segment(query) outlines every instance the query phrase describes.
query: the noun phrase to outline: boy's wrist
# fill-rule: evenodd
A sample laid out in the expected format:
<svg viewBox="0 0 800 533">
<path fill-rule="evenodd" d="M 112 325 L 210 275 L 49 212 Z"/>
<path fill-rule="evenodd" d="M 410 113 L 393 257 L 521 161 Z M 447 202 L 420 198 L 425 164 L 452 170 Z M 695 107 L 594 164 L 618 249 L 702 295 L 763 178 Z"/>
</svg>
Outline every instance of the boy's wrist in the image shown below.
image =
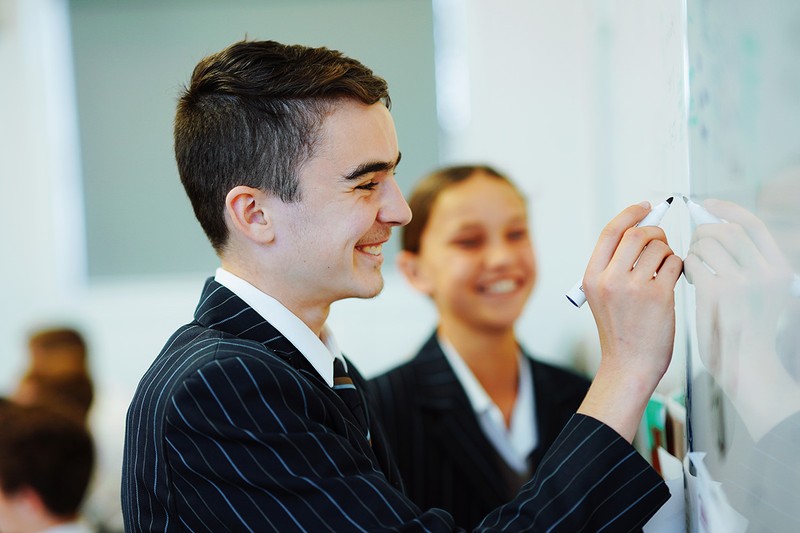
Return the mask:
<svg viewBox="0 0 800 533">
<path fill-rule="evenodd" d="M 609 368 L 601 364 L 589 390 L 577 412 L 594 418 L 608 425 L 629 442 L 633 441 L 639 426 L 644 410 L 659 380 L 654 383 L 651 376 L 642 376 L 637 373 L 623 372 Z"/>
</svg>

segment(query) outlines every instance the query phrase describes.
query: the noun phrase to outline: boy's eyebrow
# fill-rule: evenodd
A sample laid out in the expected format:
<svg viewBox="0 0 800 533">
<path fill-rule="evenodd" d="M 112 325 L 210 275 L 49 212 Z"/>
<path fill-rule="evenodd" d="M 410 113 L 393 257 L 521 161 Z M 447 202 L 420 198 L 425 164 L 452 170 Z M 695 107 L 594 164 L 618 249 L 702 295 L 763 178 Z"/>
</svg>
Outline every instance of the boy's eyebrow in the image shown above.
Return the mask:
<svg viewBox="0 0 800 533">
<path fill-rule="evenodd" d="M 355 180 L 366 174 L 378 172 L 383 172 L 391 170 L 397 167 L 400 161 L 402 154 L 398 152 L 398 158 L 393 162 L 370 162 L 359 165 L 353 170 L 345 174 L 343 177 L 345 181 Z"/>
</svg>

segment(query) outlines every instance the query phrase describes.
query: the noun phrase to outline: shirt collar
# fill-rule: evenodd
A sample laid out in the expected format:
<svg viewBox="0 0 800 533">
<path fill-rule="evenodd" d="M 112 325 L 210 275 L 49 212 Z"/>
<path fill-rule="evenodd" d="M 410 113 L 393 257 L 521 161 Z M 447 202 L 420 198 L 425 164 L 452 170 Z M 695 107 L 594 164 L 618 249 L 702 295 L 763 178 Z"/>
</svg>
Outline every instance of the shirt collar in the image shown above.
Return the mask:
<svg viewBox="0 0 800 533">
<path fill-rule="evenodd" d="M 506 428 L 502 414 L 469 367 L 452 344 L 439 334 L 437 338 L 444 354 L 466 394 L 484 430 L 500 452 L 511 466 L 519 471 L 524 471 L 527 467 L 527 456 L 538 445 L 538 434 L 535 407 L 534 387 L 528 359 L 521 354 L 518 355 L 519 379 L 517 399 L 512 411 L 510 427 Z"/>
<path fill-rule="evenodd" d="M 484 413 L 492 407 L 493 402 L 466 363 L 450 342 L 442 336 L 438 336 L 438 340 L 443 352 L 458 380 L 461 384 L 470 402 L 474 411 L 479 415 Z"/>
<path fill-rule="evenodd" d="M 346 367 L 346 363 L 336 340 L 331 330 L 324 324 L 319 336 L 315 335 L 307 325 L 277 300 L 263 292 L 245 280 L 222 268 L 217 268 L 215 276 L 215 281 L 228 288 L 274 327 L 291 342 L 308 361 L 329 386 L 333 387 L 333 363 L 334 357 L 342 360 Z"/>
</svg>

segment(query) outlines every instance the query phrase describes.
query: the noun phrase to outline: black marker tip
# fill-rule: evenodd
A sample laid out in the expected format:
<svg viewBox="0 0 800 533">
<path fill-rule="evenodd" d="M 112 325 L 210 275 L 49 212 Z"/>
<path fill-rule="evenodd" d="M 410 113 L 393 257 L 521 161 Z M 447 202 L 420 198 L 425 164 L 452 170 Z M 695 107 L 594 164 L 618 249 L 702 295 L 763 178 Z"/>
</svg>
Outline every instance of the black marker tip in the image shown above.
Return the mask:
<svg viewBox="0 0 800 533">
<path fill-rule="evenodd" d="M 673 198 L 672 196 L 665 200 L 669 204 L 671 204 L 674 198 L 674 196 Z"/>
</svg>

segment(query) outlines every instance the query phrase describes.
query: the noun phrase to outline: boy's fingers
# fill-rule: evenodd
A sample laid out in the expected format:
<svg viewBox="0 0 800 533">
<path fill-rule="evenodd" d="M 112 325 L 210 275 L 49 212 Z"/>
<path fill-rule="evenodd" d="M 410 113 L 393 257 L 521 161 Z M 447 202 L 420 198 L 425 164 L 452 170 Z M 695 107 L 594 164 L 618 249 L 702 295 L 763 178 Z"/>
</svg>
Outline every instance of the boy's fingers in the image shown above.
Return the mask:
<svg viewBox="0 0 800 533">
<path fill-rule="evenodd" d="M 658 262 L 655 266 L 657 268 L 663 260 L 665 252 L 664 247 L 671 253 L 671 249 L 669 249 L 664 231 L 660 228 L 655 226 L 642 227 L 632 228 L 626 231 L 620 243 L 615 252 L 610 264 L 618 268 L 625 270 L 631 270 L 637 268 L 643 254 L 647 253 L 648 255 L 652 253 L 660 254 Z"/>
<path fill-rule="evenodd" d="M 605 269 L 611 261 L 626 231 L 644 218 L 650 209 L 650 205 L 647 201 L 641 204 L 633 205 L 628 207 L 621 212 L 604 227 L 599 237 L 591 258 L 586 270 L 587 274 L 593 274 L 601 271 Z"/>
<path fill-rule="evenodd" d="M 654 239 L 649 242 L 633 268 L 633 274 L 639 278 L 644 280 L 648 280 L 652 278 L 654 273 L 657 273 L 667 258 L 673 254 L 671 248 L 664 242 Z"/>
</svg>

